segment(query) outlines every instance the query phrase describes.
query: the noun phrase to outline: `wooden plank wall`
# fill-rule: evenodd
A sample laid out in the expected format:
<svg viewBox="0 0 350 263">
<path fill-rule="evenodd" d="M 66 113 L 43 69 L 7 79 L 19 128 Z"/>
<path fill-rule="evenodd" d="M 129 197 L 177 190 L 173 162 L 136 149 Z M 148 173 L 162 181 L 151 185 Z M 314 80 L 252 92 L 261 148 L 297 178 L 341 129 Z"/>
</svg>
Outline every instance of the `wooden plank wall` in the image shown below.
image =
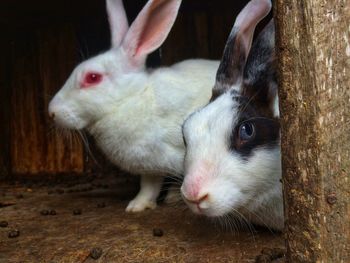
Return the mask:
<svg viewBox="0 0 350 263">
<path fill-rule="evenodd" d="M 0 63 L 0 177 L 11 175 L 27 175 L 31 176 L 45 174 L 69 173 L 82 174 L 86 172 L 99 171 L 106 163 L 96 154 L 102 165 L 97 165 L 92 161 L 87 161 L 87 155 L 81 142 L 67 140 L 60 134 L 53 131 L 52 126 L 47 117 L 47 105 L 51 97 L 60 87 L 78 62 L 109 47 L 109 35 L 103 0 L 79 1 L 64 0 L 57 2 L 38 0 L 29 2 L 24 0 L 7 0 L 0 3 L 0 25 L 5 31 L 0 37 L 0 47 L 3 53 Z M 197 57 L 215 59 L 219 59 L 235 17 L 246 1 L 216 1 L 184 0 L 179 16 L 171 33 L 161 49 L 161 59 L 159 60 L 157 52 L 151 59 L 153 65 L 158 64 L 169 65 L 183 59 Z M 131 21 L 135 17 L 146 1 L 128 0 L 125 5 Z"/>
<path fill-rule="evenodd" d="M 82 146 L 74 141 L 65 144 L 64 137 L 51 128 L 46 111 L 50 97 L 56 92 L 58 83 L 63 83 L 75 63 L 75 37 L 70 26 L 62 25 L 55 27 L 45 28 L 27 35 L 26 42 L 16 41 L 11 45 L 12 63 L 11 71 L 14 77 L 11 82 L 11 137 L 10 141 L 11 149 L 11 172 L 19 174 L 47 172 L 47 173 L 71 171 L 78 172 L 83 172 L 82 153 Z"/>
</svg>

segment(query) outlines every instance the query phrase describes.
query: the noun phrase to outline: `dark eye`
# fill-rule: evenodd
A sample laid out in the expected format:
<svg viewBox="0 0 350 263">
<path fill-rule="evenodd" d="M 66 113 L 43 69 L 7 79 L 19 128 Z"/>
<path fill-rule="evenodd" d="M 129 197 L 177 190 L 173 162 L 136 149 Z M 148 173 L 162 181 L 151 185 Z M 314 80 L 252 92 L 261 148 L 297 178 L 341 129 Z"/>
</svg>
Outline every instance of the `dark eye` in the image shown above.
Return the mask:
<svg viewBox="0 0 350 263">
<path fill-rule="evenodd" d="M 96 85 L 101 82 L 103 77 L 102 74 L 94 72 L 89 72 L 85 74 L 81 87 L 84 88 L 90 87 L 94 85 Z"/>
<path fill-rule="evenodd" d="M 255 137 L 255 128 L 253 124 L 249 122 L 246 122 L 242 124 L 241 125 L 239 128 L 239 137 L 241 141 L 248 141 Z"/>
</svg>

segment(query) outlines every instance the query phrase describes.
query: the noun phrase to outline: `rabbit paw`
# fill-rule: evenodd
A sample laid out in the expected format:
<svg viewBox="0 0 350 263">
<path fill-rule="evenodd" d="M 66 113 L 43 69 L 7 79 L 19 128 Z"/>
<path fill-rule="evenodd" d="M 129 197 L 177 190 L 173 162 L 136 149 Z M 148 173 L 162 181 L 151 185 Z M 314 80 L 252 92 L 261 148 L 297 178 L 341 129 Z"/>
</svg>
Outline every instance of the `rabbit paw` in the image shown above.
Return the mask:
<svg viewBox="0 0 350 263">
<path fill-rule="evenodd" d="M 134 200 L 130 201 L 126 209 L 126 212 L 139 212 L 143 211 L 147 209 L 155 209 L 157 205 L 155 201 L 139 199 L 140 198 L 135 198 Z"/>
</svg>

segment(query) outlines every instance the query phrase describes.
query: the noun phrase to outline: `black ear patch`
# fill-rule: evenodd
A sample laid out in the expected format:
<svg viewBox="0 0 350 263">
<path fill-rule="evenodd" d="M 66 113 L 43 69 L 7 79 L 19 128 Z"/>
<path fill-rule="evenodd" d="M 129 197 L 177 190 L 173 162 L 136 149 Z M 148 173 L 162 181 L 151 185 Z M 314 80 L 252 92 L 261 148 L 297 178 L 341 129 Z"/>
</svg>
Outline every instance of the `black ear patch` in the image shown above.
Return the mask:
<svg viewBox="0 0 350 263">
<path fill-rule="evenodd" d="M 272 19 L 255 41 L 248 57 L 245 69 L 244 70 L 244 80 L 242 88 L 242 95 L 249 98 L 258 110 L 263 113 L 273 117 L 273 111 L 275 97 L 277 96 L 277 77 L 275 47 L 275 33 L 273 20 Z"/>
<path fill-rule="evenodd" d="M 223 87 L 229 88 L 241 80 L 243 76 L 243 72 L 245 64 L 246 58 L 245 51 L 242 43 L 241 42 L 237 28 L 233 28 L 233 29 L 226 44 L 224 53 L 219 67 L 217 72 L 216 79 L 219 84 Z"/>
<path fill-rule="evenodd" d="M 229 37 L 226 44 L 221 62 L 217 72 L 216 79 L 216 83 L 213 89 L 211 101 L 215 100 L 221 94 L 228 90 L 234 85 L 241 82 L 243 78 L 243 73 L 245 65 L 246 60 L 246 56 L 244 46 L 241 41 L 239 32 L 237 28 L 233 27 Z"/>
</svg>

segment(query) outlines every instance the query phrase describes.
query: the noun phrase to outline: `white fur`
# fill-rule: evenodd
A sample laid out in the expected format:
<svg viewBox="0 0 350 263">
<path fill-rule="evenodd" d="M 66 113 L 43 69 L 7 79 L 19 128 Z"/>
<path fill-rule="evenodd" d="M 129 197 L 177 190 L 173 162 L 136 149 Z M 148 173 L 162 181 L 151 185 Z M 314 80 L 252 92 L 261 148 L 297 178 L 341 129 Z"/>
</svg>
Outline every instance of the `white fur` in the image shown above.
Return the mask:
<svg viewBox="0 0 350 263">
<path fill-rule="evenodd" d="M 181 189 L 186 201 L 195 199 L 208 194 L 209 198 L 206 199 L 197 206 L 187 201 L 188 205 L 194 212 L 208 216 L 221 216 L 236 211 L 252 222 L 277 229 L 283 229 L 283 211 L 282 198 L 280 150 L 278 146 L 274 150 L 262 148 L 256 149 L 248 161 L 242 159 L 240 155 L 231 151 L 228 146 L 233 127 L 237 120 L 238 110 L 236 102 L 232 100 L 231 95 L 227 92 L 205 107 L 191 116 L 184 124 L 183 130 L 187 145 L 187 150 L 185 162 L 185 179 Z"/>
<path fill-rule="evenodd" d="M 161 68 L 150 73 L 144 71 L 118 75 L 118 53 L 112 51 L 85 62 L 76 69 L 65 85 L 50 103 L 49 111 L 55 113 L 56 122 L 62 126 L 74 129 L 81 129 L 86 128 L 95 138 L 100 147 L 111 161 L 122 168 L 133 173 L 144 174 L 148 177 L 150 172 L 155 171 L 151 176 L 163 176 L 166 172 L 183 173 L 184 146 L 181 131 L 181 126 L 187 115 L 207 102 L 211 93 L 211 88 L 215 78 L 215 73 L 218 63 L 204 60 L 190 60 L 179 63 L 170 68 Z M 87 67 L 94 67 L 105 65 L 103 69 L 110 76 L 98 88 L 78 89 L 75 84 L 77 75 Z M 135 209 L 139 211 L 149 206 L 154 208 L 155 200 L 159 192 L 159 185 L 155 185 L 156 196 L 151 198 L 152 202 L 145 207 Z"/>
<path fill-rule="evenodd" d="M 250 63 L 247 68 L 250 74 L 245 80 L 241 62 L 238 58 L 243 56 L 247 57 L 250 51 L 252 37 L 257 23 L 267 15 L 271 8 L 271 0 L 251 0 L 241 12 L 236 21 L 224 51 L 223 60 L 219 68 L 217 82 L 214 89 L 216 93 L 221 95 L 208 105 L 194 113 L 186 120 L 183 126 L 183 132 L 187 145 L 185 164 L 185 177 L 181 191 L 184 200 L 195 213 L 201 214 L 211 217 L 222 217 L 232 213 L 244 220 L 276 229 L 281 230 L 284 224 L 282 195 L 280 146 L 259 146 L 253 149 L 248 157 L 241 154 L 231 146 L 234 128 L 240 126 L 239 119 L 243 105 L 239 105 L 240 101 L 232 98 L 235 94 L 244 95 L 245 90 L 254 78 L 268 75 L 257 75 L 266 70 L 272 70 L 267 63 L 270 57 L 260 56 L 253 57 L 257 63 Z M 256 41 L 255 51 L 260 50 L 262 44 L 265 51 L 270 51 L 273 56 L 274 41 L 273 32 L 269 26 L 269 30 L 263 31 L 262 40 Z M 271 83 L 263 88 L 267 88 L 273 109 L 269 109 L 277 119 L 279 115 L 278 100 L 276 93 L 277 87 L 273 80 L 268 79 Z M 254 98 L 265 95 L 261 92 L 257 92 L 254 96 L 248 97 L 250 106 L 254 107 Z M 234 74 L 230 74 L 232 70 L 235 70 Z M 246 143 L 239 140 L 238 143 Z M 256 108 L 257 113 L 260 108 Z M 259 133 L 259 129 L 254 132 Z"/>
<path fill-rule="evenodd" d="M 77 66 L 63 87 L 50 102 L 49 111 L 54 118 L 57 124 L 70 129 L 87 129 L 95 138 L 99 146 L 113 163 L 130 172 L 141 174 L 141 188 L 139 194 L 128 204 L 127 211 L 135 212 L 155 207 L 163 178 L 167 173 L 182 174 L 185 149 L 181 131 L 181 126 L 186 117 L 193 111 L 207 103 L 209 99 L 214 81 L 218 62 L 203 60 L 188 60 L 166 68 L 162 68 L 152 71 L 147 71 L 144 66 L 145 56 L 163 42 L 175 19 L 181 1 L 177 0 L 161 1 L 150 0 L 127 32 L 125 33 L 126 20 L 118 36 L 118 27 L 112 25 L 112 34 L 116 41 L 112 41 L 114 49 L 86 61 Z M 96 72 L 103 75 L 103 80 L 98 84 L 91 87 L 82 88 L 81 83 L 86 72 Z M 113 10 L 122 7 L 121 0 L 108 0 L 109 15 L 113 17 Z M 124 18 L 110 17 L 110 21 L 119 21 Z M 148 21 L 153 21 L 151 25 L 143 24 Z M 141 35 L 144 29 L 147 35 Z M 116 43 L 121 43 L 119 47 L 115 47 Z M 126 36 L 122 41 L 121 36 Z"/>
</svg>

